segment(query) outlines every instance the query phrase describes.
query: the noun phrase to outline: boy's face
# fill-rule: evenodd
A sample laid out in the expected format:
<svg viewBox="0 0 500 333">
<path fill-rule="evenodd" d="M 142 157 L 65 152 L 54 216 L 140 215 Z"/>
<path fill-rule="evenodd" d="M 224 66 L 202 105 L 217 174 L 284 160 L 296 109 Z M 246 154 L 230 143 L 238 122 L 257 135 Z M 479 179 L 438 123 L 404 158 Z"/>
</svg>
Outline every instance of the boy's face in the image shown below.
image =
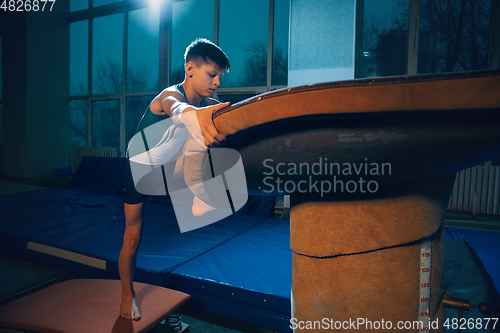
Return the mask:
<svg viewBox="0 0 500 333">
<path fill-rule="evenodd" d="M 200 96 L 205 97 L 210 97 L 218 86 L 220 85 L 220 78 L 224 75 L 224 70 L 223 70 L 213 62 L 201 62 L 199 67 L 193 61 L 192 65 L 190 60 L 186 67 L 188 75 L 192 75 L 191 80 L 192 85 L 194 89 Z"/>
</svg>

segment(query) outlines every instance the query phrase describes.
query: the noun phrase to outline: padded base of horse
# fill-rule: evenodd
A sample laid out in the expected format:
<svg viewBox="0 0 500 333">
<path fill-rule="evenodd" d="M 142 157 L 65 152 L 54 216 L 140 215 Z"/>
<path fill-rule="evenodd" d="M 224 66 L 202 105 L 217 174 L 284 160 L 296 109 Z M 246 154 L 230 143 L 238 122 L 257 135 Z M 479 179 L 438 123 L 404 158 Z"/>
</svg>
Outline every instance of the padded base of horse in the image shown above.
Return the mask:
<svg viewBox="0 0 500 333">
<path fill-rule="evenodd" d="M 107 332 L 126 333 L 147 332 L 187 301 L 191 297 L 184 293 L 165 288 L 139 283 L 134 283 L 137 304 L 141 312 L 142 318 L 138 322 L 120 318 L 121 285 L 119 280 L 74 279 L 52 285 L 18 300 L 0 307 L 0 327 L 29 330 L 45 333 L 65 332 L 70 333 Z"/>
<path fill-rule="evenodd" d="M 413 323 L 419 319 L 421 261 L 420 244 L 427 239 L 431 242 L 432 250 L 430 286 L 430 300 L 428 314 L 431 319 L 443 324 L 444 314 L 441 302 L 443 294 L 442 285 L 444 247 L 442 220 L 452 186 L 452 177 L 402 184 L 400 193 L 395 191 L 394 196 L 378 197 L 374 195 L 371 200 L 333 201 L 320 201 L 312 197 L 291 196 L 290 244 L 293 252 L 292 317 L 301 323 L 316 322 L 332 319 L 341 323 L 353 321 L 359 323 L 358 319 L 380 323 L 382 319 L 393 324 L 392 330 L 401 322 Z M 335 330 L 325 330 L 324 326 L 310 329 L 305 325 L 301 325 L 294 332 L 330 332 Z M 380 326 L 362 325 L 358 328 L 364 332 L 377 332 Z M 398 328 L 398 332 L 417 332 L 414 328 L 403 330 Z M 434 333 L 444 332 L 441 325 Z"/>
</svg>

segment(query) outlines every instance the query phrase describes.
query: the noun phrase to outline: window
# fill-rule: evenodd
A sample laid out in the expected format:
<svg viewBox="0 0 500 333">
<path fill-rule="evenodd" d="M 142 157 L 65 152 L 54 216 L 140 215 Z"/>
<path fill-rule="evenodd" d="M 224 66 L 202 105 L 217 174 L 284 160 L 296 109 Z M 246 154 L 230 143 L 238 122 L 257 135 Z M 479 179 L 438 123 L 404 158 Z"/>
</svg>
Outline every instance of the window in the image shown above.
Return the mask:
<svg viewBox="0 0 500 333">
<path fill-rule="evenodd" d="M 70 109 L 70 146 L 88 146 L 88 105 L 87 100 L 70 100 L 69 111 Z"/>
<path fill-rule="evenodd" d="M 158 90 L 159 68 L 159 6 L 152 7 L 129 11 L 128 28 L 127 59 L 127 92 L 141 92 Z"/>
<path fill-rule="evenodd" d="M 492 11 L 492 0 L 458 0 L 454 1 L 444 0 L 386 0 L 382 2 L 374 0 L 361 0 L 364 18 L 362 24 L 362 41 L 357 40 L 357 45 L 362 44 L 362 52 L 356 52 L 356 77 L 365 77 L 470 71 L 488 68 L 488 60 L 492 65 L 498 57 L 494 50 L 498 49 L 492 36 L 497 33 L 491 31 L 491 22 L 498 19 L 496 13 Z"/>
<path fill-rule="evenodd" d="M 418 73 L 431 73 L 450 72 L 486 69 L 488 61 L 488 50 L 490 26 L 491 6 L 492 0 L 479 0 L 475 1 L 461 0 L 450 1 L 440 0 L 421 0 L 419 45 L 418 62 Z"/>
<path fill-rule="evenodd" d="M 383 6 L 378 0 L 365 0 L 364 13 L 362 62 L 357 64 L 363 68 L 357 70 L 359 77 L 372 77 L 381 76 L 402 75 L 406 74 L 407 69 L 409 10 L 410 1 L 404 0 L 385 0 Z"/>
<path fill-rule="evenodd" d="M 256 0 L 243 2 L 230 0 L 220 0 L 220 11 L 219 44 L 229 58 L 231 65 L 231 71 L 225 75 L 221 83 L 221 87 L 240 87 L 265 86 L 267 82 L 268 44 L 269 18 L 269 0 Z"/>
<path fill-rule="evenodd" d="M 92 104 L 92 145 L 96 147 L 116 147 L 118 152 L 120 152 L 120 100 L 107 100 L 105 101 L 94 101 Z M 118 153 L 119 157 L 120 153 Z"/>
<path fill-rule="evenodd" d="M 113 94 L 122 92 L 123 64 L 123 13 L 119 13 L 94 19 L 93 25 L 92 48 L 93 52 L 92 57 L 92 94 Z"/>
<path fill-rule="evenodd" d="M 70 11 L 73 12 L 81 10 L 84 10 L 89 8 L 89 5 L 88 0 L 70 0 Z"/>
<path fill-rule="evenodd" d="M 88 20 L 72 23 L 71 22 L 70 29 L 70 96 L 79 95 L 87 95 L 88 87 Z"/>
<path fill-rule="evenodd" d="M 126 102 L 125 125 L 125 141 L 127 145 L 130 140 L 135 134 L 139 123 L 147 107 L 155 95 L 147 95 L 143 96 L 137 96 L 127 97 Z"/>
<path fill-rule="evenodd" d="M 286 85 L 288 76 L 288 43 L 289 21 L 289 9 L 290 5 L 289 0 L 275 0 L 274 13 L 274 33 L 273 40 L 272 85 Z"/>
</svg>

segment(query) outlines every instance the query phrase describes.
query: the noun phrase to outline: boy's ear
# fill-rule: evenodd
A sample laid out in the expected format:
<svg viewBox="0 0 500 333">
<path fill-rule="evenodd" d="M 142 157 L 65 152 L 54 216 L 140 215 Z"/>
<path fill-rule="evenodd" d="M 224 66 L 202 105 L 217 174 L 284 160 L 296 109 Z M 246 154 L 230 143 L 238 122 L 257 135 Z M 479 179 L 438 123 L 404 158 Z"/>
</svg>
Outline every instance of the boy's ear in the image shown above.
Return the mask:
<svg viewBox="0 0 500 333">
<path fill-rule="evenodd" d="M 189 77 L 192 77 L 193 75 L 194 67 L 195 69 L 196 65 L 193 61 L 188 61 L 185 66 L 186 75 Z"/>
</svg>

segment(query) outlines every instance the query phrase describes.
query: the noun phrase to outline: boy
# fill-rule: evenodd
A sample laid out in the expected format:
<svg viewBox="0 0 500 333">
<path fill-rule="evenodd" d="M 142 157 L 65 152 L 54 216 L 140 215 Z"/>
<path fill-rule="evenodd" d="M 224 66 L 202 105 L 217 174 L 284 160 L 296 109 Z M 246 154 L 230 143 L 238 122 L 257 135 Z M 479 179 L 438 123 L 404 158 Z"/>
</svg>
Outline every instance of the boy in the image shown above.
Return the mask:
<svg viewBox="0 0 500 333">
<path fill-rule="evenodd" d="M 153 99 L 146 111 L 139 124 L 137 132 L 167 117 L 171 117 L 174 124 L 185 128 L 197 143 L 203 147 L 207 148 L 220 146 L 226 139 L 217 132 L 212 120 L 212 113 L 226 106 L 230 103 L 221 103 L 210 97 L 220 83 L 220 79 L 230 68 L 229 60 L 223 51 L 213 43 L 205 39 L 197 39 L 188 46 L 185 53 L 185 78 L 183 82 L 165 89 Z M 146 209 L 151 197 L 138 193 L 135 188 L 128 162 L 127 164 L 124 212 L 125 211 L 126 226 L 123 244 L 119 258 L 119 271 L 122 284 L 122 299 L 120 313 L 125 319 L 139 320 L 141 316 L 135 300 L 135 293 L 133 287 L 133 277 L 135 268 L 137 251 L 140 244 L 142 228 Z M 193 203 L 193 213 L 201 215 L 212 208 L 195 197 Z M 196 114 L 196 124 L 188 120 L 194 118 L 185 115 L 191 115 Z"/>
</svg>

